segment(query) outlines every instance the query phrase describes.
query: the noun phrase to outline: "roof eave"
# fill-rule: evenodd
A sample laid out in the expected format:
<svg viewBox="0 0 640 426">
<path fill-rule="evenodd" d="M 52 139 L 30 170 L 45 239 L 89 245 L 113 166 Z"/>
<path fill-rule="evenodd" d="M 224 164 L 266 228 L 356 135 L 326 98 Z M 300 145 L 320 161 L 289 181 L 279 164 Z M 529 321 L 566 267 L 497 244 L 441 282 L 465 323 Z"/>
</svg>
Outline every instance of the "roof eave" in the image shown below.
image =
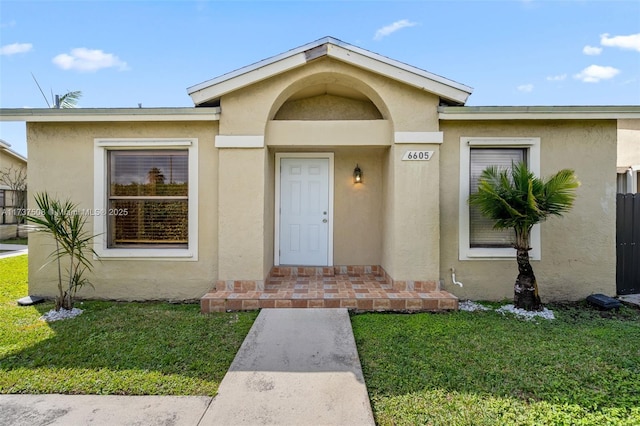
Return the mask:
<svg viewBox="0 0 640 426">
<path fill-rule="evenodd" d="M 187 107 L 189 108 L 99 108 L 45 109 L 7 108 L 0 109 L 0 121 L 48 122 L 86 122 L 107 121 L 112 122 L 127 121 L 217 121 L 220 117 L 220 107 L 202 108 Z"/>
<path fill-rule="evenodd" d="M 23 156 L 17 152 L 11 149 L 11 144 L 1 139 L 0 140 L 0 151 L 1 151 L 25 163 L 27 163 L 27 158 Z"/>
<path fill-rule="evenodd" d="M 420 89 L 431 92 L 455 104 L 464 104 L 472 92 L 472 88 L 437 75 L 349 44 L 330 37 L 327 37 L 275 56 L 261 61 L 189 88 L 186 90 L 196 106 L 206 102 L 218 99 L 223 95 L 261 81 L 278 74 L 300 67 L 313 60 L 323 56 L 334 58 L 357 67 L 371 71 Z"/>
<path fill-rule="evenodd" d="M 596 120 L 625 119 L 640 119 L 640 106 L 489 106 L 476 106 L 472 107 L 464 106 L 440 106 L 438 110 L 440 120 L 453 121 L 488 120 L 548 120 L 561 119 L 566 120 L 577 119 L 581 120 L 590 119 Z"/>
</svg>

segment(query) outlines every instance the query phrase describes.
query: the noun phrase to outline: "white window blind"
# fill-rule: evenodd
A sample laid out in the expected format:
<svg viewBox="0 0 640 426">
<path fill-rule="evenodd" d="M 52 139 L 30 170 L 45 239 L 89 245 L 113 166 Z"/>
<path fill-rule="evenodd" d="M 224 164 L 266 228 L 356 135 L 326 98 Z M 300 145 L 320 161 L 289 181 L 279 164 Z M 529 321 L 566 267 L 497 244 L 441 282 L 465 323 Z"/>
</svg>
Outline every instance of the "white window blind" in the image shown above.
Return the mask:
<svg viewBox="0 0 640 426">
<path fill-rule="evenodd" d="M 472 194 L 477 192 L 479 178 L 483 170 L 490 166 L 496 166 L 502 169 L 509 169 L 512 165 L 520 162 L 527 161 L 526 154 L 528 149 L 524 148 L 472 148 L 470 151 L 470 193 Z M 513 230 L 509 229 L 501 230 L 495 230 L 493 227 L 493 221 L 482 216 L 478 208 L 474 206 L 469 206 L 469 213 L 470 247 L 512 247 L 514 239 Z"/>
</svg>

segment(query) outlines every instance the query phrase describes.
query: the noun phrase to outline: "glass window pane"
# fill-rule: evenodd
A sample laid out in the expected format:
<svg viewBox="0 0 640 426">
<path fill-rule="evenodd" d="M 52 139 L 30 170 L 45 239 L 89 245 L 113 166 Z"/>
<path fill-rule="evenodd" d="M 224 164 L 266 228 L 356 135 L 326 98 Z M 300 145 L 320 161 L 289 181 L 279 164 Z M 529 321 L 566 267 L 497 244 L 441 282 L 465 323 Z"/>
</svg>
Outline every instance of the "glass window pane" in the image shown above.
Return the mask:
<svg viewBox="0 0 640 426">
<path fill-rule="evenodd" d="M 110 157 L 110 196 L 188 196 L 188 157 L 186 151 L 112 151 Z"/>
</svg>

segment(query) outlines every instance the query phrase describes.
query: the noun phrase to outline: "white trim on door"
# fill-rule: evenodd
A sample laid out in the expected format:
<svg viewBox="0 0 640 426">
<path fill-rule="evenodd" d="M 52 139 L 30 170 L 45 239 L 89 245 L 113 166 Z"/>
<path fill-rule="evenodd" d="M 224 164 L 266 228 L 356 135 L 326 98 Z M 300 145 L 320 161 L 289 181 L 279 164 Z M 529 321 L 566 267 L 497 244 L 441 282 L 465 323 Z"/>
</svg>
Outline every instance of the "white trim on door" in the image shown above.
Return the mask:
<svg viewBox="0 0 640 426">
<path fill-rule="evenodd" d="M 333 247 L 334 193 L 334 154 L 329 152 L 320 152 L 316 153 L 310 152 L 306 152 L 288 153 L 280 152 L 275 154 L 275 203 L 274 207 L 276 210 L 274 216 L 274 266 L 280 266 L 280 206 L 281 196 L 280 192 L 281 178 L 281 158 L 325 158 L 329 160 L 329 168 L 328 183 L 329 189 L 328 228 L 328 265 L 312 265 L 315 266 L 333 266 Z"/>
</svg>

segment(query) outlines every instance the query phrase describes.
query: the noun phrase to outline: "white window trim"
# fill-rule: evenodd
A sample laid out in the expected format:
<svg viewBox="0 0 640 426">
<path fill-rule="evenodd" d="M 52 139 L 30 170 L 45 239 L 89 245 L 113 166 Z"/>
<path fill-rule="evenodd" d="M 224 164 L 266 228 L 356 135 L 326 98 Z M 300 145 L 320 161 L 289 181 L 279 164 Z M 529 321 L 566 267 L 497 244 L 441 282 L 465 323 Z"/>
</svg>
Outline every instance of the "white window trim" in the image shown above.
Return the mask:
<svg viewBox="0 0 640 426">
<path fill-rule="evenodd" d="M 154 138 L 136 138 L 134 139 L 94 139 L 94 207 L 96 214 L 94 218 L 94 250 L 101 259 L 154 259 L 198 261 L 198 138 L 178 139 Z M 107 215 L 98 213 L 106 212 L 107 206 L 108 185 L 107 172 L 107 155 L 109 150 L 158 149 L 184 149 L 188 149 L 189 184 L 188 189 L 188 240 L 188 247 L 167 249 L 159 248 L 107 248 Z"/>
<path fill-rule="evenodd" d="M 470 152 L 472 147 L 490 148 L 494 147 L 501 148 L 528 148 L 528 167 L 536 176 L 540 176 L 540 138 L 524 138 L 516 137 L 512 138 L 498 137 L 460 137 L 460 172 L 459 195 L 459 260 L 512 259 L 516 257 L 516 250 L 512 248 L 471 248 L 469 240 L 470 231 L 469 218 L 469 187 L 470 177 L 469 173 L 470 163 Z M 540 224 L 533 226 L 531 233 L 531 245 L 532 249 L 529 253 L 531 260 L 541 260 Z"/>
</svg>

